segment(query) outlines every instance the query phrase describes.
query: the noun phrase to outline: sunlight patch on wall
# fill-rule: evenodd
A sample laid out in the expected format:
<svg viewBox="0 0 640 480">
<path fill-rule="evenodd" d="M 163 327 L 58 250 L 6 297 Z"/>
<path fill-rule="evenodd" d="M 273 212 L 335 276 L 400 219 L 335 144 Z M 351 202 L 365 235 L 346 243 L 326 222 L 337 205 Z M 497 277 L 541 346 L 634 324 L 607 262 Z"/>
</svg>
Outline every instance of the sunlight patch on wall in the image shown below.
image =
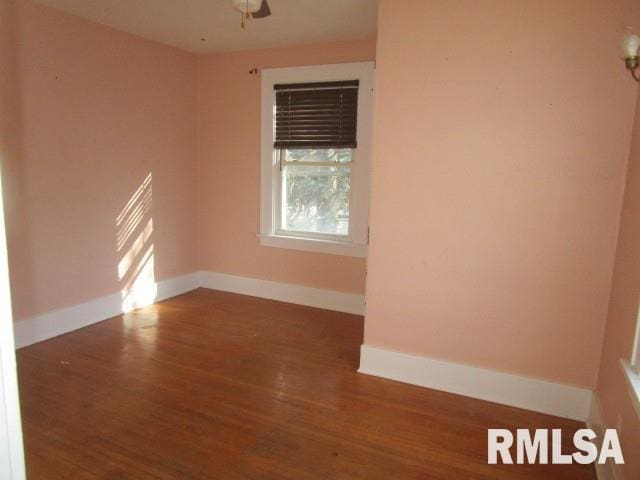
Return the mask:
<svg viewBox="0 0 640 480">
<path fill-rule="evenodd" d="M 150 245 L 148 249 L 142 257 L 136 268 L 133 272 L 128 283 L 127 282 L 122 290 L 123 305 L 122 306 L 124 313 L 153 303 L 157 295 L 157 285 L 155 281 L 154 270 L 154 266 L 153 245 Z"/>
<path fill-rule="evenodd" d="M 150 172 L 116 218 L 117 232 L 117 250 L 120 252 L 125 246 L 130 237 L 135 233 L 137 228 L 150 213 L 152 202 L 152 175 Z"/>
<path fill-rule="evenodd" d="M 135 260 L 143 250 L 145 246 L 149 243 L 153 229 L 153 219 L 150 218 L 143 230 L 133 242 L 131 246 L 123 256 L 118 265 L 118 277 L 120 281 L 122 281 L 133 265 Z"/>
<path fill-rule="evenodd" d="M 157 285 L 155 281 L 154 261 L 152 202 L 152 176 L 150 172 L 128 201 L 116 219 L 117 233 L 117 251 L 122 254 L 117 268 L 118 278 L 121 284 L 122 308 L 125 313 L 133 310 L 153 303 L 157 295 Z"/>
</svg>

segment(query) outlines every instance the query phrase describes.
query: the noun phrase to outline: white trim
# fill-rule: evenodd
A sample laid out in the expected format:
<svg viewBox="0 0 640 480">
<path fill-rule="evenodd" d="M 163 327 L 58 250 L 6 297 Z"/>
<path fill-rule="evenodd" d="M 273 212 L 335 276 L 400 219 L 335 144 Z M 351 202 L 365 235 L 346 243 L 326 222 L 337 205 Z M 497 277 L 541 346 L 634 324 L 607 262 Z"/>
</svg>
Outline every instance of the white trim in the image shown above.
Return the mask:
<svg viewBox="0 0 640 480">
<path fill-rule="evenodd" d="M 174 277 L 165 281 L 158 282 L 157 287 L 158 287 L 157 292 L 156 302 L 168 299 L 188 292 L 196 289 L 200 287 L 200 277 L 198 272 L 195 272 L 183 275 L 178 277 Z"/>
<path fill-rule="evenodd" d="M 350 242 L 346 242 L 316 239 L 302 239 L 298 237 L 292 237 L 273 234 L 275 235 L 259 235 L 261 244 L 266 246 L 306 251 L 364 258 L 367 254 L 367 244 L 357 244 Z"/>
<path fill-rule="evenodd" d="M 338 64 L 268 69 L 261 70 L 261 193 L 260 210 L 261 214 L 260 235 L 261 245 L 351 256 L 365 256 L 367 250 L 360 247 L 368 242 L 369 199 L 371 180 L 371 149 L 374 75 L 375 69 L 374 61 Z M 352 198 L 350 225 L 354 250 L 345 249 L 341 242 L 326 243 L 320 247 L 311 240 L 296 236 L 295 243 L 290 236 L 284 241 L 274 241 L 273 237 L 277 236 L 276 214 L 280 170 L 273 148 L 273 111 L 274 99 L 273 86 L 277 83 L 298 83 L 322 81 L 354 80 L 359 79 L 357 137 L 358 145 L 354 163 L 352 167 Z"/>
<path fill-rule="evenodd" d="M 429 388 L 445 391 L 470 397 L 572 419 L 583 421 L 587 419 L 591 398 L 591 390 L 584 388 L 516 375 L 497 371 L 397 352 L 367 345 L 362 345 L 359 372 Z"/>
<path fill-rule="evenodd" d="M 253 296 L 336 311 L 361 315 L 364 315 L 364 295 L 348 293 L 258 279 L 213 272 L 202 271 L 201 276 L 201 287 Z"/>
<path fill-rule="evenodd" d="M 10 480 L 25 480 L 25 468 L 17 376 L 14 339 L 9 276 L 6 243 L 4 214 L 1 183 L 0 178 L 0 478 Z"/>
<path fill-rule="evenodd" d="M 602 440 L 605 430 L 612 427 L 606 425 L 601 412 L 600 404 L 597 393 L 593 391 L 589 412 L 589 416 L 586 422 L 588 428 L 592 429 L 596 433 L 598 441 Z M 623 476 L 619 466 L 609 458 L 605 464 L 601 464 L 597 462 L 594 463 L 596 474 L 598 480 L 623 480 Z M 597 445 L 599 451 L 601 445 Z"/>
<path fill-rule="evenodd" d="M 629 388 L 629 392 L 631 397 L 631 401 L 638 416 L 640 419 L 640 375 L 636 373 L 629 362 L 621 358 L 620 362 L 624 377 Z"/>
<path fill-rule="evenodd" d="M 123 302 L 121 293 L 115 293 L 70 307 L 61 309 L 20 321 L 14 324 L 15 339 L 16 347 L 19 348 L 39 342 L 101 321 L 119 315 L 123 313 Z M 157 294 L 154 301 L 160 301 L 199 288 L 199 275 L 195 273 L 185 275 L 157 282 Z"/>
<path fill-rule="evenodd" d="M 347 293 L 258 279 L 205 271 L 201 271 L 158 282 L 155 302 L 176 296 L 201 287 L 270 299 L 348 313 L 364 315 L 364 295 Z M 39 315 L 13 324 L 16 348 L 27 346 L 123 314 L 122 293 L 115 293 L 80 304 Z"/>
<path fill-rule="evenodd" d="M 631 367 L 636 370 L 636 372 L 640 373 L 640 309 L 638 315 L 636 319 L 636 325 L 631 355 L 630 360 Z"/>
</svg>

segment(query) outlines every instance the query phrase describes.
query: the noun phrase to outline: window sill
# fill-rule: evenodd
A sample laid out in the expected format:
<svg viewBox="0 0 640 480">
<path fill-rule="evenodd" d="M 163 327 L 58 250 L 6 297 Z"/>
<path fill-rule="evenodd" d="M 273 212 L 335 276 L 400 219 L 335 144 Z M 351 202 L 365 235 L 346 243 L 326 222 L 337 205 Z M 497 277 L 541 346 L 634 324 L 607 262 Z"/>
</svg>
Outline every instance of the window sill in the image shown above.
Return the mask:
<svg viewBox="0 0 640 480">
<path fill-rule="evenodd" d="M 629 387 L 630 392 L 633 405 L 638 416 L 640 419 L 640 375 L 633 370 L 629 362 L 621 358 L 621 365 L 623 372 L 625 378 Z"/>
<path fill-rule="evenodd" d="M 261 234 L 259 236 L 261 245 L 271 247 L 297 250 L 321 253 L 364 258 L 367 254 L 367 245 L 339 241 L 303 238 L 271 234 Z"/>
</svg>

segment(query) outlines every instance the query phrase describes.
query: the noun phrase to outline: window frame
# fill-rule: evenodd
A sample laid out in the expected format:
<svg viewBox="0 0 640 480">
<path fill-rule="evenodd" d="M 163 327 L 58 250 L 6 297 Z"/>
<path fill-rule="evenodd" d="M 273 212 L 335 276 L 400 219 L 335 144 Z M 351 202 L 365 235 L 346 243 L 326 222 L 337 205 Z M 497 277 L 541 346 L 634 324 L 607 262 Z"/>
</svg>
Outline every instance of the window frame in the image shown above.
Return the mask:
<svg viewBox="0 0 640 480">
<path fill-rule="evenodd" d="M 634 338 L 634 342 L 631 355 L 630 362 L 631 367 L 635 371 L 636 375 L 640 375 L 640 313 L 636 320 L 636 329 Z"/>
<path fill-rule="evenodd" d="M 636 325 L 630 358 L 628 360 L 623 357 L 620 361 L 621 367 L 628 386 L 634 408 L 639 418 L 640 418 L 640 308 L 636 320 Z"/>
<path fill-rule="evenodd" d="M 369 201 L 371 178 L 371 140 L 374 76 L 374 61 L 350 63 L 267 69 L 261 70 L 261 202 L 260 243 L 264 246 L 283 248 L 366 258 L 368 239 Z M 274 129 L 274 106 L 275 102 L 274 85 L 281 83 L 305 83 L 342 80 L 359 80 L 358 101 L 357 148 L 353 150 L 350 205 L 349 234 L 346 238 L 338 235 L 283 231 L 278 229 L 280 225 L 281 177 L 280 163 L 277 153 L 285 149 L 277 149 L 273 147 Z"/>
</svg>

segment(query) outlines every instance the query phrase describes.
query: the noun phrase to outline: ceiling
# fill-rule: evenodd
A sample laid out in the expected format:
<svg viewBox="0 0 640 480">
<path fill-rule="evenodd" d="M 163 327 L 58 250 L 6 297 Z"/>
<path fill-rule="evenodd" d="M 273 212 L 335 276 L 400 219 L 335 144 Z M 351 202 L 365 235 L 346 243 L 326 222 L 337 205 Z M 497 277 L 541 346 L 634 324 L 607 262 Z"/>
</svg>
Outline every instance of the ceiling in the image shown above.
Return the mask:
<svg viewBox="0 0 640 480">
<path fill-rule="evenodd" d="M 240 13 L 231 7 L 231 0 L 35 0 L 41 3 L 96 22 L 146 38 L 198 53 L 264 48 L 288 45 L 352 39 L 374 36 L 377 28 L 377 0 L 268 0 L 272 13 L 269 18 L 248 20 L 245 30 L 240 29 Z"/>
</svg>

